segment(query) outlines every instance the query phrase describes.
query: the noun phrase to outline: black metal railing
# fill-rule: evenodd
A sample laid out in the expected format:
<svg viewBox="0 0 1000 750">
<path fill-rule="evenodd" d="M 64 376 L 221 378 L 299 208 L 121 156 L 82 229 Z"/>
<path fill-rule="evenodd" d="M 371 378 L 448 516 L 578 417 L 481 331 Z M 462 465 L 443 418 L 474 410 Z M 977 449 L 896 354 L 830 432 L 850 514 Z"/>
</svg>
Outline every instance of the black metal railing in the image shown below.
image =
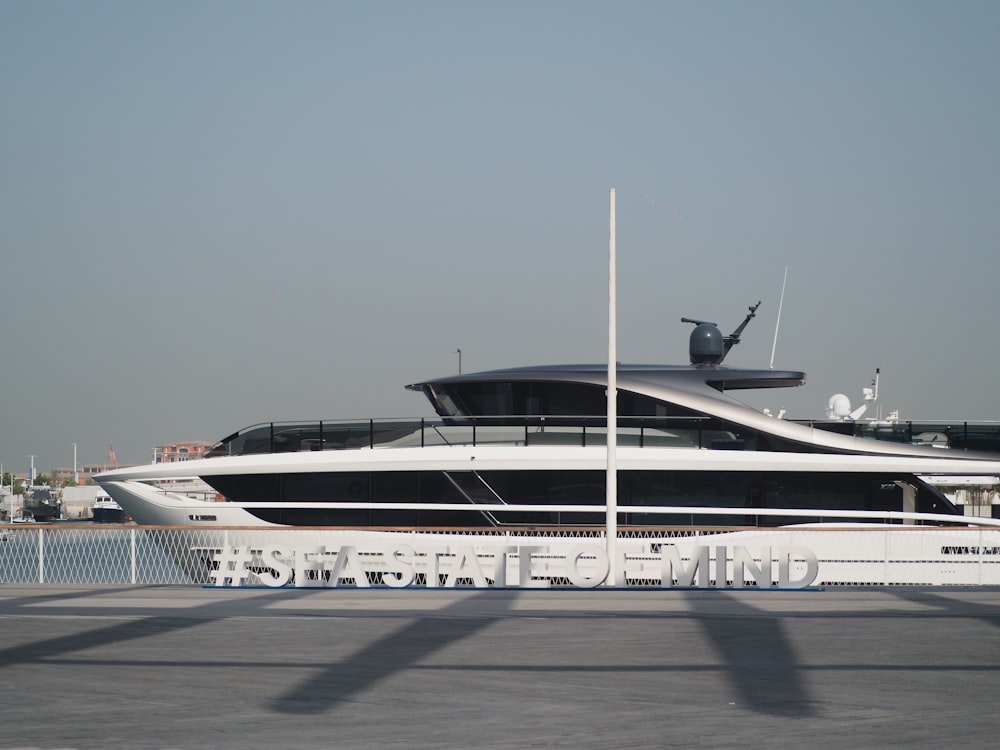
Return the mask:
<svg viewBox="0 0 1000 750">
<path fill-rule="evenodd" d="M 207 452 L 206 457 L 323 450 L 370 449 L 389 446 L 424 447 L 439 445 L 476 445 L 499 444 L 524 445 L 602 445 L 606 443 L 607 427 L 606 417 L 588 416 L 528 416 L 524 417 L 474 417 L 401 420 L 373 419 L 362 421 L 274 422 L 250 426 L 226 438 Z M 737 434 L 712 418 L 689 418 L 622 417 L 618 419 L 617 439 L 620 445 L 639 446 L 710 447 L 714 442 L 738 440 Z"/>
<path fill-rule="evenodd" d="M 206 457 L 308 451 L 366 449 L 392 446 L 423 447 L 446 445 L 567 445 L 594 446 L 606 444 L 607 424 L 605 416 L 508 416 L 417 419 L 372 419 L 365 421 L 271 422 L 250 426 L 224 439 L 206 453 Z M 630 447 L 689 447 L 721 450 L 794 449 L 746 427 L 710 417 L 618 417 L 617 444 Z M 1000 422 L 911 422 L 883 423 L 794 420 L 797 424 L 859 438 L 956 449 L 1000 453 Z"/>
</svg>

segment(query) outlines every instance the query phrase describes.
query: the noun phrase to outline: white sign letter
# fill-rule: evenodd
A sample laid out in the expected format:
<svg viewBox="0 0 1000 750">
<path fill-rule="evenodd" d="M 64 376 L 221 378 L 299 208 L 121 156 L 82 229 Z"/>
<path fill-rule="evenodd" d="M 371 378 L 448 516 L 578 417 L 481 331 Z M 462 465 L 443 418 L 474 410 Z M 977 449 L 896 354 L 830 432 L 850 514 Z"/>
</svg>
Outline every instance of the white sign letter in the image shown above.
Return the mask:
<svg viewBox="0 0 1000 750">
<path fill-rule="evenodd" d="M 547 578 L 533 578 L 532 554 L 535 553 L 543 554 L 548 552 L 548 546 L 518 546 L 519 575 L 519 585 L 524 588 L 548 588 L 551 581 Z"/>
<path fill-rule="evenodd" d="M 451 568 L 448 572 L 445 584 L 445 588 L 454 588 L 459 578 L 471 578 L 475 587 L 480 588 L 487 588 L 488 584 L 479 564 L 478 556 L 471 545 L 463 545 L 454 549 Z"/>
<path fill-rule="evenodd" d="M 770 587 L 772 583 L 772 560 L 770 547 L 765 548 L 761 555 L 761 562 L 758 567 L 752 554 L 744 546 L 735 546 L 733 550 L 733 588 L 743 588 L 745 584 L 744 572 L 749 571 L 751 579 L 761 588 Z"/>
<path fill-rule="evenodd" d="M 326 551 L 324 546 L 311 546 L 309 547 L 300 547 L 295 550 L 295 587 L 302 588 L 309 588 L 324 587 L 325 583 L 323 575 L 324 569 L 322 558 Z M 311 555 L 314 560 L 308 560 Z"/>
<path fill-rule="evenodd" d="M 414 582 L 415 574 L 412 561 L 415 555 L 413 548 L 408 545 L 402 544 L 386 550 L 383 554 L 388 570 L 383 573 L 382 580 L 386 586 L 397 588 L 407 587 Z M 403 558 L 408 557 L 409 561 Z"/>
<path fill-rule="evenodd" d="M 590 544 L 580 544 L 569 549 L 566 558 L 566 576 L 573 585 L 582 588 L 593 588 L 603 583 L 609 574 L 610 566 L 606 550 L 598 545 Z M 592 562 L 588 559 L 583 567 L 590 569 L 591 575 L 586 575 L 581 569 L 580 558 L 597 558 Z"/>
<path fill-rule="evenodd" d="M 354 580 L 356 586 L 360 588 L 368 588 L 370 585 L 362 566 L 357 550 L 354 546 L 342 546 L 339 550 L 331 572 L 329 585 L 337 587 L 344 578 L 350 578 Z"/>
<path fill-rule="evenodd" d="M 262 552 L 262 562 L 266 567 L 256 575 L 264 585 L 271 587 L 280 587 L 286 585 L 291 577 L 292 569 L 284 560 L 294 557 L 294 551 L 284 545 L 274 544 L 266 547 Z"/>
<path fill-rule="evenodd" d="M 686 568 L 681 559 L 679 550 L 676 545 L 661 545 L 661 558 L 662 562 L 661 577 L 662 585 L 666 587 L 672 586 L 675 577 L 677 581 L 677 586 L 688 587 L 694 586 L 694 579 L 696 572 L 698 575 L 698 587 L 708 588 L 709 584 L 710 547 L 698 545 L 692 547 L 691 568 Z"/>
<path fill-rule="evenodd" d="M 814 582 L 818 574 L 818 561 L 814 552 L 810 549 L 798 546 L 779 547 L 779 588 L 787 589 L 792 588 L 805 588 Z M 797 558 L 797 569 L 803 562 L 805 566 L 805 574 L 797 580 L 792 580 L 791 569 L 793 562 L 793 558 Z"/>
</svg>

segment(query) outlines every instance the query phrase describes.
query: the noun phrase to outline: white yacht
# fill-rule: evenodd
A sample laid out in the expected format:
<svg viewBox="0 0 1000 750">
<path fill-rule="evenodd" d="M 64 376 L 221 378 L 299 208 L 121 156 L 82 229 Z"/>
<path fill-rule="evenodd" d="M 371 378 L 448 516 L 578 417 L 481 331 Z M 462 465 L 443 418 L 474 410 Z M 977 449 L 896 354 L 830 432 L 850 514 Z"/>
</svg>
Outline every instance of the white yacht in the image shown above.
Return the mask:
<svg viewBox="0 0 1000 750">
<path fill-rule="evenodd" d="M 608 369 L 605 364 L 529 367 L 447 376 L 406 386 L 428 398 L 437 416 L 407 421 L 268 423 L 245 428 L 223 439 L 200 460 L 116 469 L 96 477 L 103 488 L 139 525 L 309 527 L 379 533 L 519 530 L 520 535 L 602 528 L 606 515 Z M 804 372 L 731 368 L 722 362 L 754 314 L 756 307 L 729 337 L 713 323 L 693 320 L 688 366 L 619 365 L 617 369 L 617 529 L 653 529 L 683 526 L 768 527 L 822 523 L 962 524 L 961 512 L 927 478 L 1000 474 L 1000 455 L 873 439 L 827 424 L 798 423 L 769 416 L 742 403 L 731 394 L 742 389 L 794 387 L 806 382 Z M 156 482 L 203 481 L 217 492 L 215 501 L 195 498 L 157 487 Z"/>
</svg>

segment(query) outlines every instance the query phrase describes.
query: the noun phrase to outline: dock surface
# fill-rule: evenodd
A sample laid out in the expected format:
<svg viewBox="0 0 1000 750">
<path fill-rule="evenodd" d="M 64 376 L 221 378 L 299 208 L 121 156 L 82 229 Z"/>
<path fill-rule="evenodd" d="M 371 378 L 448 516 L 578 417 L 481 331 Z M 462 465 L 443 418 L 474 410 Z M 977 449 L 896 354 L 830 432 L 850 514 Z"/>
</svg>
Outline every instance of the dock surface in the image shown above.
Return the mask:
<svg viewBox="0 0 1000 750">
<path fill-rule="evenodd" d="M 403 748 L 599 748 L 779 746 L 816 748 L 990 746 L 995 743 L 1000 662 L 1000 590 L 989 588 L 874 588 L 795 591 L 671 590 L 421 590 L 283 589 L 1 584 L 0 594 L 0 748 Z"/>
</svg>

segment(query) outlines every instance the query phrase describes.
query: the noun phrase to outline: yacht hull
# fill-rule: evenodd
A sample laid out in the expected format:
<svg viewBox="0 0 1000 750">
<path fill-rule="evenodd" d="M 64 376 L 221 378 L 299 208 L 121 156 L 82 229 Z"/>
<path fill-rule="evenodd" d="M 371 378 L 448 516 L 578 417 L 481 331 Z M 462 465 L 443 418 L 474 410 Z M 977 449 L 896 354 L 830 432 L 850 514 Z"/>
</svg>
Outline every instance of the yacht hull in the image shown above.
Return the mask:
<svg viewBox="0 0 1000 750">
<path fill-rule="evenodd" d="M 798 524 L 775 528 L 620 528 L 610 553 L 602 527 L 513 527 L 493 529 L 371 529 L 326 527 L 296 528 L 266 523 L 231 503 L 201 501 L 161 492 L 138 482 L 107 482 L 104 488 L 142 525 L 172 527 L 162 549 L 197 583 L 218 585 L 474 587 L 620 586 L 738 588 L 746 586 L 788 588 L 833 585 L 1000 585 L 1000 528 L 907 526 L 896 523 L 832 523 Z"/>
</svg>

